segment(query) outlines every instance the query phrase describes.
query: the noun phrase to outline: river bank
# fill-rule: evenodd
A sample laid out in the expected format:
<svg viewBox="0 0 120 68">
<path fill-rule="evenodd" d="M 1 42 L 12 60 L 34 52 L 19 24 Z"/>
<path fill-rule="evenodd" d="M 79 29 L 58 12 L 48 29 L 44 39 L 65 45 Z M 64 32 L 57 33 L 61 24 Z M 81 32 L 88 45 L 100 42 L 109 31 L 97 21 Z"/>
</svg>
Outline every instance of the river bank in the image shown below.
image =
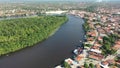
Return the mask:
<svg viewBox="0 0 120 68">
<path fill-rule="evenodd" d="M 53 33 L 55 33 L 56 29 L 58 29 L 61 25 L 67 21 L 67 18 L 64 16 L 40 16 L 42 17 L 27 18 L 23 18 L 8 20 L 4 20 L 0 21 L 0 26 L 4 26 L 0 28 L 1 32 L 0 40 L 1 44 L 0 48 L 1 52 L 0 50 L 0 55 L 2 55 L 12 52 L 14 52 L 27 47 L 32 46 L 37 43 L 42 41 L 48 38 Z"/>
<path fill-rule="evenodd" d="M 64 58 L 67 58 L 73 55 L 71 52 L 71 51 L 75 49 L 78 44 L 80 45 L 81 44 L 79 40 L 83 40 L 84 38 L 84 31 L 82 27 L 82 25 L 84 22 L 81 18 L 70 15 L 67 16 L 69 20 L 64 24 L 60 27 L 56 33 L 44 41 L 40 43 L 36 44 L 36 46 L 24 49 L 14 53 L 10 54 L 8 55 L 10 56 L 4 56 L 1 58 L 0 59 L 0 66 L 3 68 L 52 68 L 56 66 L 57 65 L 59 65 Z M 14 60 L 16 61 L 13 61 Z"/>
<path fill-rule="evenodd" d="M 84 39 L 83 40 L 79 40 L 80 43 L 81 43 L 81 45 L 78 44 L 78 45 L 76 46 L 76 49 L 72 50 L 72 52 L 74 55 L 70 56 L 69 58 L 64 58 L 63 62 L 61 64 L 54 67 L 54 68 L 64 68 L 65 67 L 65 68 L 77 68 L 79 65 L 84 65 L 85 60 L 89 58 L 84 58 L 85 57 L 87 56 L 87 50 L 84 49 L 85 35 L 83 37 L 84 37 Z M 86 24 L 86 19 L 82 18 L 84 20 L 85 23 L 82 26 L 85 33 L 86 35 L 86 30 L 84 25 Z M 74 16 L 79 18 L 80 16 L 76 16 L 75 14 Z M 77 59 L 82 61 L 77 61 Z M 81 53 L 84 52 L 84 54 Z M 79 57 L 77 57 L 79 55 Z M 82 59 L 83 57 L 84 59 Z M 69 64 L 71 64 L 69 65 Z M 80 54 L 80 55 L 79 54 Z"/>
<path fill-rule="evenodd" d="M 79 13 L 82 11 L 77 11 L 79 12 L 73 15 L 82 17 L 79 15 L 83 14 L 83 17 L 85 22 L 83 26 L 85 31 L 85 41 L 83 43 L 84 47 L 78 47 L 73 51 L 74 55 L 74 57 L 70 58 L 66 58 L 62 64 L 63 65 L 60 65 L 54 68 L 90 68 L 88 67 L 93 68 L 114 68 L 112 67 L 118 68 L 120 67 L 119 64 L 120 66 L 119 58 L 120 58 L 119 54 L 120 46 L 120 42 L 119 31 L 116 31 L 116 29 L 111 29 L 112 26 L 114 28 L 119 26 L 118 22 L 116 22 L 116 27 L 114 22 L 114 25 L 112 20 L 107 20 L 107 22 L 106 26 L 104 26 L 106 22 L 105 21 L 104 23 L 102 18 L 100 19 L 96 17 L 98 15 L 99 17 L 99 14 L 95 13 L 86 12 L 85 10 L 85 13 Z M 102 17 L 102 14 L 101 15 Z M 108 30 L 109 29 L 111 30 Z"/>
</svg>

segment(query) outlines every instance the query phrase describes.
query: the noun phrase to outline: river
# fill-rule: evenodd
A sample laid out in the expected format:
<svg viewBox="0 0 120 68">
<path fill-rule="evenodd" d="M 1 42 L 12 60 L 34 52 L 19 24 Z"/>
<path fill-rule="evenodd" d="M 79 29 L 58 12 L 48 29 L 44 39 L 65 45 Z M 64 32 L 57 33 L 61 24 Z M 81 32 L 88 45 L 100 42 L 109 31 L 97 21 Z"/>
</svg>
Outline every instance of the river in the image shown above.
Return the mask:
<svg viewBox="0 0 120 68">
<path fill-rule="evenodd" d="M 54 35 L 50 37 L 46 40 L 41 43 L 39 43 L 32 47 L 26 48 L 17 52 L 9 54 L 9 56 L 4 56 L 0 57 L 0 68 L 55 68 L 53 67 L 59 64 L 66 58 L 68 58 L 72 56 L 73 55 L 72 52 L 76 47 L 76 46 L 81 44 L 80 41 L 80 40 L 84 40 L 84 31 L 82 27 L 82 25 L 84 22 L 81 18 L 70 15 L 68 15 L 68 17 L 69 19 L 67 23 L 63 24 L 60 28 Z"/>
</svg>

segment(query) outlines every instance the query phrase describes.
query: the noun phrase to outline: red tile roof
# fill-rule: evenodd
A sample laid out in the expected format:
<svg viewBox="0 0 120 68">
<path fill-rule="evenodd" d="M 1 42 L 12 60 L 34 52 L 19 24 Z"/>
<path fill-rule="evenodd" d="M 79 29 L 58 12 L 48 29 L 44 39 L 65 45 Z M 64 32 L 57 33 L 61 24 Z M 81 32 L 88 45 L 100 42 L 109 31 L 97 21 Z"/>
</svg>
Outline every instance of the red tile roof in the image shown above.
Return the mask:
<svg viewBox="0 0 120 68">
<path fill-rule="evenodd" d="M 89 52 L 89 58 L 95 59 L 98 60 L 102 60 L 104 56 L 100 54 L 93 52 Z"/>
<path fill-rule="evenodd" d="M 104 61 L 100 63 L 102 63 L 102 65 L 106 65 L 110 64 L 106 61 Z"/>
<path fill-rule="evenodd" d="M 85 56 L 82 55 L 78 55 L 76 58 L 77 61 L 79 61 Z"/>
<path fill-rule="evenodd" d="M 96 32 L 94 31 L 90 31 L 92 32 L 87 32 L 87 36 L 88 35 L 95 37 L 96 36 Z"/>
<path fill-rule="evenodd" d="M 99 49 L 99 46 L 92 46 L 91 49 Z"/>
<path fill-rule="evenodd" d="M 120 40 L 116 41 L 114 47 L 113 45 L 113 49 L 117 50 L 120 49 Z"/>
<path fill-rule="evenodd" d="M 86 41 L 91 41 L 95 40 L 91 37 L 86 39 L 88 40 Z"/>
</svg>

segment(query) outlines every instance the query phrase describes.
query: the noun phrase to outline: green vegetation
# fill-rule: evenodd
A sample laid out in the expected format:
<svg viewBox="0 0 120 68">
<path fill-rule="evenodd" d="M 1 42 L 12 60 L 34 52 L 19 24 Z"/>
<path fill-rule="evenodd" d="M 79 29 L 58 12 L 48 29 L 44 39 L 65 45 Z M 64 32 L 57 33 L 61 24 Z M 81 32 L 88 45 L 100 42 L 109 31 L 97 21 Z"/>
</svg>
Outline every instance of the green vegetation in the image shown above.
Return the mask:
<svg viewBox="0 0 120 68">
<path fill-rule="evenodd" d="M 63 64 L 65 68 L 71 68 L 69 64 L 67 62 L 63 62 L 65 63 Z"/>
<path fill-rule="evenodd" d="M 117 38 L 117 35 L 113 34 L 108 35 L 107 37 L 105 37 L 107 36 L 103 37 L 103 41 L 102 45 L 103 43 L 102 49 L 102 53 L 105 55 L 111 54 L 115 54 L 116 52 L 116 50 L 114 50 L 111 48 Z"/>
<path fill-rule="evenodd" d="M 65 16 L 39 16 L 41 17 L 25 18 L 16 19 L 8 20 L 4 20 L 0 21 L 0 55 L 6 54 L 12 52 L 16 51 L 29 46 L 33 46 L 33 45 L 46 39 L 54 32 L 55 32 L 56 29 L 60 27 L 60 25 L 61 25 L 65 22 L 67 21 L 67 17 Z"/>
<path fill-rule="evenodd" d="M 90 68 L 94 68 L 95 66 L 91 63 L 89 64 Z"/>
<path fill-rule="evenodd" d="M 85 62 L 84 65 L 85 68 L 89 68 L 88 64 Z"/>
<path fill-rule="evenodd" d="M 89 31 L 90 29 L 89 25 L 86 21 L 83 25 L 85 32 Z"/>
<path fill-rule="evenodd" d="M 120 60 L 120 56 L 116 56 L 115 58 L 115 62 L 116 61 Z"/>
<path fill-rule="evenodd" d="M 85 8 L 85 10 L 89 12 L 95 12 L 97 7 L 97 5 L 92 5 Z"/>
<path fill-rule="evenodd" d="M 95 68 L 95 65 L 91 63 L 88 65 L 85 61 L 84 66 L 86 68 Z"/>
<path fill-rule="evenodd" d="M 87 32 L 91 30 L 94 30 L 94 28 L 92 28 L 89 26 L 88 19 L 86 18 L 84 18 L 85 24 L 84 22 L 83 27 L 86 33 Z"/>
<path fill-rule="evenodd" d="M 89 44 L 84 44 L 85 47 L 91 47 L 93 45 Z"/>
</svg>

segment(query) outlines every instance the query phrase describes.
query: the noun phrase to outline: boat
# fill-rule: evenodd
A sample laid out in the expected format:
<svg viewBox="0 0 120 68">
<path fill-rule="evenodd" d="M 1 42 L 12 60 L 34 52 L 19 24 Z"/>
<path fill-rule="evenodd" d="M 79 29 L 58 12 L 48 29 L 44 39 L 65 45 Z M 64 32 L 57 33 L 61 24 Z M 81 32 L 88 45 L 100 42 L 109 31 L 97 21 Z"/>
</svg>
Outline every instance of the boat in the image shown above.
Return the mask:
<svg viewBox="0 0 120 68">
<path fill-rule="evenodd" d="M 83 53 L 81 52 L 83 52 L 83 48 L 79 47 L 72 52 L 76 55 Z"/>
</svg>

